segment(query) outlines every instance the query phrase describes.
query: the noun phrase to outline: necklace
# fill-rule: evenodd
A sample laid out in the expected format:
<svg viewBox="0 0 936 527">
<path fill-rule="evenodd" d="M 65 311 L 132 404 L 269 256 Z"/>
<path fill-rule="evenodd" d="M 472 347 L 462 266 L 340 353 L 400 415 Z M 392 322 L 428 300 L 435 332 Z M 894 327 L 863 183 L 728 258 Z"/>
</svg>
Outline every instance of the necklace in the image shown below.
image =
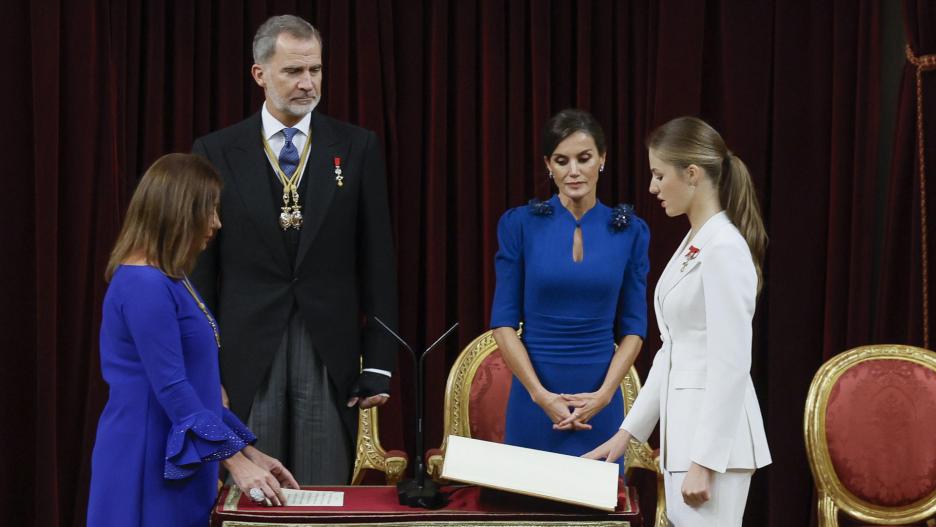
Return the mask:
<svg viewBox="0 0 936 527">
<path fill-rule="evenodd" d="M 262 131 L 261 136 L 266 154 L 280 182 L 283 186 L 283 204 L 279 218 L 279 224 L 282 230 L 287 230 L 291 228 L 299 229 L 303 221 L 299 200 L 298 187 L 307 162 L 310 149 L 311 137 L 307 137 L 299 162 L 292 176 L 287 176 L 280 166 L 278 160 Z"/>
<path fill-rule="evenodd" d="M 184 276 L 182 281 L 188 291 L 193 298 L 200 309 L 206 317 L 213 331 L 216 343 L 219 351 L 221 350 L 221 341 L 218 327 L 216 322 L 207 309 L 206 305 L 201 300 L 195 291 L 186 275 Z"/>
</svg>

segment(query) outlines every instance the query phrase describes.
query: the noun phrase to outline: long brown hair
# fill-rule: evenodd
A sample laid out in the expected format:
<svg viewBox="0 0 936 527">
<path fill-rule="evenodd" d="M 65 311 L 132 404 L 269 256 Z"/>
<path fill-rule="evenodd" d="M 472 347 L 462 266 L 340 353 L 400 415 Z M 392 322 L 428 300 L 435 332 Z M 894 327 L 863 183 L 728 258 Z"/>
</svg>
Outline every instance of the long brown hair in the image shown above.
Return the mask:
<svg viewBox="0 0 936 527">
<path fill-rule="evenodd" d="M 200 250 L 199 240 L 207 230 L 217 206 L 222 184 L 220 177 L 210 163 L 197 155 L 175 153 L 162 156 L 154 162 L 141 179 L 133 195 L 121 230 L 111 254 L 104 277 L 108 282 L 120 264 L 139 252 L 149 263 L 170 277 L 179 278 L 191 271 Z"/>
<path fill-rule="evenodd" d="M 660 159 L 681 169 L 694 165 L 702 168 L 706 175 L 712 179 L 718 191 L 720 203 L 749 246 L 758 276 L 758 291 L 763 283 L 762 268 L 768 240 L 752 179 L 745 163 L 728 149 L 723 139 L 718 132 L 703 120 L 689 116 L 672 119 L 654 130 L 648 137 L 646 145 Z"/>
</svg>

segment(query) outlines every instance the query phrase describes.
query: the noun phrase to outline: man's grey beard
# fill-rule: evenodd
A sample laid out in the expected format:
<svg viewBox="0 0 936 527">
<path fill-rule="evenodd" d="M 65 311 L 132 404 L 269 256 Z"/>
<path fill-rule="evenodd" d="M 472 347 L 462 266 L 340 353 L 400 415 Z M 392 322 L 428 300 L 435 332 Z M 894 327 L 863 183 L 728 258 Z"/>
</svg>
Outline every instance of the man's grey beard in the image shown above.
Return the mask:
<svg viewBox="0 0 936 527">
<path fill-rule="evenodd" d="M 307 105 L 301 105 L 293 104 L 281 98 L 270 89 L 267 94 L 273 103 L 274 107 L 281 112 L 286 113 L 295 117 L 302 117 L 314 110 L 322 99 L 322 95 L 321 90 L 313 102 Z"/>
</svg>

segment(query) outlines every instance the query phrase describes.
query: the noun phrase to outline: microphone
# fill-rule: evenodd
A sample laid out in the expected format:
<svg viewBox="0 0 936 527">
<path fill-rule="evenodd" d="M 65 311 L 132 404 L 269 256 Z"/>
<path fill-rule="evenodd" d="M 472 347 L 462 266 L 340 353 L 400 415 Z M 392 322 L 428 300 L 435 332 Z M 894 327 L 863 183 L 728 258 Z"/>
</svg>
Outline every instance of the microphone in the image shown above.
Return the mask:
<svg viewBox="0 0 936 527">
<path fill-rule="evenodd" d="M 424 456 L 424 430 L 423 426 L 424 412 L 424 360 L 432 350 L 449 336 L 458 327 L 459 323 L 455 323 L 439 337 L 421 354 L 417 354 L 415 350 L 401 337 L 376 316 L 371 317 L 410 352 L 416 365 L 417 395 L 417 420 L 416 449 L 414 473 L 414 478 L 400 481 L 397 485 L 399 504 L 414 507 L 420 507 L 428 509 L 437 509 L 446 505 L 448 500 L 447 496 L 440 492 L 435 482 L 430 479 L 426 480 L 426 470 Z"/>
</svg>

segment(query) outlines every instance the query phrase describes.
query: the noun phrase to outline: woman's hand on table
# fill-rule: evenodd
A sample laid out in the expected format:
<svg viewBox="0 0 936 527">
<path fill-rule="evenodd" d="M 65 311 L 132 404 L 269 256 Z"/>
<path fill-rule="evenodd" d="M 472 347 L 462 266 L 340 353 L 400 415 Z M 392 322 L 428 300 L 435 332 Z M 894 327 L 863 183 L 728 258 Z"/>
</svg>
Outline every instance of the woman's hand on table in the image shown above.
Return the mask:
<svg viewBox="0 0 936 527">
<path fill-rule="evenodd" d="M 257 465 L 242 453 L 239 452 L 221 462 L 231 476 L 238 488 L 253 501 L 270 505 L 280 506 L 285 503 L 286 499 L 279 482 L 269 471 Z"/>
<path fill-rule="evenodd" d="M 615 462 L 625 454 L 628 445 L 632 437 L 630 433 L 624 429 L 620 429 L 613 436 L 593 450 L 583 455 L 584 458 L 598 460 L 604 460 L 608 462 Z"/>
<path fill-rule="evenodd" d="M 291 473 L 279 460 L 268 455 L 257 449 L 250 444 L 241 452 L 255 464 L 261 468 L 267 471 L 274 476 L 282 487 L 300 490 L 300 486 Z"/>
</svg>

